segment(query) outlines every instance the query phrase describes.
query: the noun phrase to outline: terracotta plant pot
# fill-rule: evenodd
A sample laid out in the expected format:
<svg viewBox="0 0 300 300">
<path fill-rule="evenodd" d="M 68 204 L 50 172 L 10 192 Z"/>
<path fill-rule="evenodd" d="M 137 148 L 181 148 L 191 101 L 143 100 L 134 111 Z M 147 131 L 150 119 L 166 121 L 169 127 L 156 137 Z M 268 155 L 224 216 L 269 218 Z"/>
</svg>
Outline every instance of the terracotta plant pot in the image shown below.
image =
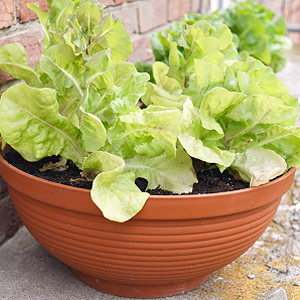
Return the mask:
<svg viewBox="0 0 300 300">
<path fill-rule="evenodd" d="M 216 194 L 184 196 L 151 196 L 140 213 L 131 220 L 122 224 L 109 221 L 103 217 L 101 212 L 91 201 L 88 190 L 66 186 L 37 178 L 27 174 L 10 165 L 1 156 L 0 161 L 0 174 L 8 184 L 12 200 L 24 224 L 39 243 L 54 256 L 71 267 L 75 275 L 86 284 L 101 291 L 120 296 L 146 298 L 164 297 L 183 293 L 191 290 L 202 284 L 212 272 L 220 269 L 235 260 L 251 247 L 266 229 L 274 216 L 282 196 L 290 187 L 294 177 L 295 169 L 290 170 L 287 174 L 263 186 L 236 191 Z"/>
</svg>

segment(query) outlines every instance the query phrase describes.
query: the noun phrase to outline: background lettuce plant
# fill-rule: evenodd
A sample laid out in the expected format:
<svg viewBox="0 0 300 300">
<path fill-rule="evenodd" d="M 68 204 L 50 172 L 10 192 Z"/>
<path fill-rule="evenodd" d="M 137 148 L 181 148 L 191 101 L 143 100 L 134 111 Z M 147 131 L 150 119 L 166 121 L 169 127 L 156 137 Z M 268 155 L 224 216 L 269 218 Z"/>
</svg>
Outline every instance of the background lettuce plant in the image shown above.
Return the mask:
<svg viewBox="0 0 300 300">
<path fill-rule="evenodd" d="M 96 1 L 54 0 L 48 2 L 50 13 L 44 12 L 31 3 L 27 5 L 38 14 L 45 31 L 44 46 L 42 55 L 34 71 L 28 66 L 24 48 L 18 42 L 3 46 L 0 50 L 0 68 L 17 78 L 26 81 L 10 88 L 2 95 L 0 103 L 0 129 L 2 140 L 7 142 L 28 161 L 36 161 L 46 156 L 59 155 L 74 162 L 83 172 L 84 176 L 93 179 L 91 194 L 92 199 L 107 219 L 123 222 L 135 215 L 143 206 L 150 194 L 141 191 L 135 184 L 136 177 L 144 177 L 149 181 L 148 188 L 162 187 L 180 193 L 191 191 L 193 183 L 197 180 L 193 170 L 191 158 L 185 151 L 176 147 L 177 139 L 180 132 L 179 123 L 182 113 L 176 108 L 152 107 L 143 110 L 135 106 L 141 96 L 145 94 L 149 75 L 145 73 L 138 73 L 133 64 L 125 62 L 132 51 L 131 41 L 120 20 L 113 20 L 110 15 L 103 20 L 103 7 Z"/>
<path fill-rule="evenodd" d="M 222 24 L 214 30 L 207 20 L 201 20 L 191 25 L 185 22 L 179 23 L 174 23 L 172 29 L 158 33 L 155 39 L 157 54 L 163 57 L 168 53 L 168 59 L 163 59 L 153 64 L 153 76 L 156 83 L 147 83 L 147 92 L 142 98 L 143 103 L 147 106 L 151 105 L 169 108 L 175 107 L 181 111 L 179 142 L 181 147 L 192 157 L 211 163 L 216 163 L 221 171 L 228 167 L 239 172 L 240 176 L 254 186 L 262 184 L 283 173 L 288 168 L 299 165 L 300 135 L 300 128 L 294 126 L 299 116 L 299 108 L 297 99 L 292 97 L 285 86 L 278 78 L 271 69 L 258 60 L 244 53 L 240 56 L 234 48 L 232 34 L 226 25 Z"/>
<path fill-rule="evenodd" d="M 271 66 L 275 72 L 280 71 L 284 66 L 286 62 L 286 51 L 292 49 L 292 41 L 286 36 L 287 30 L 284 18 L 280 17 L 277 21 L 274 21 L 275 13 L 261 5 L 255 0 L 240 1 L 232 0 L 233 5 L 226 9 L 219 9 L 210 15 L 192 14 L 187 14 L 183 17 L 190 25 L 200 20 L 207 20 L 214 26 L 218 26 L 222 23 L 226 24 L 236 36 L 236 46 L 239 52 L 246 51 L 252 56 L 258 59 L 268 66 Z"/>
</svg>

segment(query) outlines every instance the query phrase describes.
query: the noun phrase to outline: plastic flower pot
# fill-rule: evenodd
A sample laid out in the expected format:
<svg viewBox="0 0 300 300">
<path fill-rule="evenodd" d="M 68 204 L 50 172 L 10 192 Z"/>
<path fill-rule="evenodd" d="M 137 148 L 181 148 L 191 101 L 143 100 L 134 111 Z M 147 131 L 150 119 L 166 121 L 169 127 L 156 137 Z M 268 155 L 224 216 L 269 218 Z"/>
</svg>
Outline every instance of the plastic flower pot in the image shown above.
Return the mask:
<svg viewBox="0 0 300 300">
<path fill-rule="evenodd" d="M 268 226 L 275 214 L 283 194 L 288 191 L 294 178 L 295 168 L 269 183 L 258 187 L 223 193 L 195 195 L 169 196 L 150 196 L 141 212 L 128 222 L 122 224 L 110 221 L 104 218 L 100 210 L 93 204 L 88 190 L 62 185 L 34 177 L 15 168 L 0 157 L 0 174 L 8 184 L 11 197 L 17 211 L 25 225 L 37 241 L 50 253 L 64 263 L 71 267 L 74 273 L 81 281 L 94 288 L 106 293 L 127 297 L 152 298 L 181 294 L 196 288 L 204 282 L 212 272 L 219 270 L 239 257 L 256 242 Z"/>
</svg>

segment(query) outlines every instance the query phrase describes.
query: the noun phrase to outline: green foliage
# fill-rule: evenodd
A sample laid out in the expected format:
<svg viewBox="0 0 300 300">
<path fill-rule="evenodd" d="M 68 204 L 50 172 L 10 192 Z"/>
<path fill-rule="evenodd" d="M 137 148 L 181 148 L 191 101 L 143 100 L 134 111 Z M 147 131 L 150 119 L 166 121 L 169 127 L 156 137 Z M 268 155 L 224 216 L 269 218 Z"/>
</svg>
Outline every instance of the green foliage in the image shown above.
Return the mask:
<svg viewBox="0 0 300 300">
<path fill-rule="evenodd" d="M 218 10 L 211 15 L 189 14 L 185 15 L 184 18 L 190 25 L 206 19 L 214 28 L 218 28 L 224 22 L 236 36 L 236 45 L 239 52 L 246 51 L 252 56 L 258 59 L 268 66 L 271 66 L 275 72 L 280 71 L 284 66 L 286 62 L 286 51 L 291 49 L 292 43 L 290 39 L 286 37 L 287 29 L 283 17 L 281 17 L 276 21 L 274 21 L 274 12 L 264 7 L 255 0 L 248 0 L 241 2 L 237 1 L 233 1 L 233 5 L 225 10 Z"/>
<path fill-rule="evenodd" d="M 250 182 L 251 186 L 262 184 L 281 174 L 292 166 L 299 166 L 300 162 L 299 151 L 300 135 L 300 127 L 293 127 L 299 116 L 298 100 L 289 94 L 287 89 L 270 68 L 266 67 L 263 63 L 245 53 L 238 55 L 233 46 L 234 38 L 227 27 L 215 18 L 217 26 L 213 28 L 207 20 L 200 20 L 190 25 L 186 22 L 178 23 L 173 23 L 173 27 L 169 31 L 161 32 L 154 36 L 155 43 L 159 51 L 155 51 L 156 59 L 162 59 L 153 63 L 153 74 L 155 83 L 147 83 L 147 92 L 141 99 L 146 106 L 151 105 L 168 108 L 177 108 L 183 113 L 179 122 L 180 132 L 178 139 L 183 149 L 192 157 L 211 163 L 216 163 L 221 171 L 229 167 L 234 170 L 238 171 L 242 178 Z"/>
<path fill-rule="evenodd" d="M 29 67 L 23 46 L 17 43 L 6 45 L 0 49 L 0 68 L 17 78 L 26 81 L 9 89 L 2 95 L 0 103 L 0 130 L 2 138 L 20 153 L 26 160 L 35 161 L 47 156 L 58 155 L 71 160 L 82 170 L 85 176 L 94 180 L 91 195 L 92 199 L 108 219 L 123 222 L 131 218 L 141 210 L 149 195 L 139 190 L 135 183 L 135 179 L 140 176 L 148 178 L 150 188 L 160 184 L 162 188 L 174 187 L 177 192 L 189 192 L 196 178 L 191 166 L 191 159 L 182 149 L 177 156 L 176 144 L 180 129 L 178 124 L 182 113 L 176 108 L 169 109 L 152 107 L 143 110 L 135 106 L 146 91 L 146 84 L 149 79 L 148 73 L 138 73 L 133 64 L 125 62 L 132 52 L 131 41 L 120 20 L 113 20 L 109 14 L 103 21 L 103 7 L 95 0 L 54 0 L 47 3 L 51 13 L 43 11 L 33 4 L 27 5 L 37 13 L 45 32 L 44 49 L 35 71 Z M 172 176 L 168 176 L 162 169 L 173 170 Z"/>
<path fill-rule="evenodd" d="M 264 183 L 281 174 L 290 166 L 300 166 L 300 129 L 293 126 L 298 118 L 299 110 L 297 99 L 290 96 L 286 88 L 271 69 L 245 52 L 238 53 L 236 49 L 237 39 L 216 15 L 210 20 L 190 20 L 182 23 L 174 22 L 171 29 L 152 36 L 153 50 L 157 61 L 152 66 L 137 64 L 140 71 L 151 71 L 152 77 L 145 73 L 137 71 L 134 65 L 126 61 L 132 51 L 131 41 L 120 20 L 113 20 L 109 14 L 103 21 L 103 7 L 95 0 L 48 0 L 49 14 L 31 3 L 27 5 L 37 13 L 45 31 L 44 50 L 35 70 L 29 68 L 24 48 L 18 42 L 3 46 L 0 50 L 0 68 L 25 82 L 14 86 L 3 93 L 0 102 L 0 130 L 2 139 L 13 147 L 27 160 L 36 161 L 46 156 L 59 155 L 74 162 L 93 183 L 91 198 L 108 219 L 119 222 L 126 222 L 141 210 L 150 194 L 140 191 L 134 182 L 139 176 L 148 180 L 148 188 L 160 187 L 178 193 L 189 193 L 197 180 L 192 164 L 191 156 L 209 163 L 216 163 L 222 172 L 226 167 L 235 170 L 253 186 Z M 140 98 L 146 106 L 145 110 L 136 105 Z M 283 24 L 278 22 L 278 33 L 284 32 Z"/>
</svg>

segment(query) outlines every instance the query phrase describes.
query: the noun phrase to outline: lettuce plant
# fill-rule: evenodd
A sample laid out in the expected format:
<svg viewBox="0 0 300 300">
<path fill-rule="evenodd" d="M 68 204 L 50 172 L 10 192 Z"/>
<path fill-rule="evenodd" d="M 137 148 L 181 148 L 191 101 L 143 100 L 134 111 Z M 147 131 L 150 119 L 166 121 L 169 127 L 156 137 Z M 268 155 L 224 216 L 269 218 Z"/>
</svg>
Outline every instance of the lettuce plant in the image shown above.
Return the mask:
<svg viewBox="0 0 300 300">
<path fill-rule="evenodd" d="M 290 39 L 286 36 L 287 30 L 284 18 L 280 17 L 277 21 L 274 21 L 275 13 L 261 5 L 255 0 L 247 0 L 242 2 L 233 0 L 233 5 L 226 9 L 220 9 L 210 15 L 192 14 L 185 14 L 184 19 L 191 24 L 200 20 L 207 20 L 214 26 L 219 26 L 220 22 L 226 24 L 237 37 L 236 41 L 237 49 L 240 51 L 248 51 L 250 55 L 258 59 L 268 66 L 271 66 L 275 72 L 280 71 L 284 66 L 286 62 L 286 51 L 291 49 L 292 43 Z"/>
<path fill-rule="evenodd" d="M 119 19 L 113 20 L 110 15 L 103 19 L 103 7 L 95 0 L 48 0 L 50 14 L 31 4 L 27 5 L 38 14 L 45 32 L 43 53 L 35 69 L 29 68 L 24 49 L 20 44 L 13 43 L 0 48 L 0 68 L 25 82 L 12 87 L 2 94 L 0 105 L 0 129 L 2 140 L 7 142 L 27 160 L 33 162 L 48 156 L 59 155 L 66 160 L 72 160 L 82 171 L 83 176 L 94 181 L 90 197 L 108 219 L 119 222 L 129 220 L 141 210 L 149 195 L 135 185 L 136 178 L 141 177 L 147 180 L 149 189 L 159 186 L 179 194 L 190 192 L 196 179 L 191 156 L 210 163 L 216 163 L 220 169 L 231 168 L 238 171 L 241 177 L 250 182 L 251 186 L 262 184 L 283 173 L 290 167 L 300 165 L 300 130 L 294 126 L 299 114 L 297 99 L 293 98 L 271 69 L 244 53 L 238 57 L 230 30 L 222 23 L 216 30 L 206 21 L 200 21 L 193 25 L 176 23 L 173 34 L 159 34 L 157 41 L 160 51 L 168 53 L 164 61 L 155 62 L 153 66 L 153 83 L 148 82 L 150 76 L 146 73 L 138 73 L 134 65 L 125 61 L 133 50 L 130 39 Z M 143 109 L 136 105 L 141 97 L 147 108 Z"/>
<path fill-rule="evenodd" d="M 172 30 L 158 33 L 155 38 L 156 48 L 163 59 L 153 64 L 153 75 L 155 83 L 147 82 L 147 93 L 141 98 L 146 107 L 151 105 L 168 108 L 175 107 L 181 111 L 179 142 L 181 147 L 192 157 L 211 163 L 216 163 L 221 171 L 227 168 L 237 171 L 243 179 L 250 182 L 250 186 L 256 186 L 265 183 L 286 171 L 290 167 L 300 165 L 300 128 L 294 126 L 299 116 L 299 108 L 297 99 L 292 97 L 287 89 L 270 68 L 246 53 L 238 54 L 233 45 L 233 37 L 227 26 L 222 24 L 214 29 L 205 19 L 191 25 L 185 22 L 174 24 Z"/>
<path fill-rule="evenodd" d="M 103 19 L 103 7 L 95 0 L 84 1 L 72 0 L 48 0 L 49 13 L 41 10 L 33 4 L 27 4 L 38 15 L 45 32 L 43 53 L 35 69 L 31 69 L 28 65 L 24 48 L 18 42 L 3 46 L 0 50 L 0 68 L 25 82 L 13 86 L 2 94 L 0 105 L 0 129 L 2 140 L 7 142 L 27 160 L 33 162 L 47 156 L 60 155 L 66 160 L 71 160 L 81 169 L 84 176 L 93 180 L 91 198 L 109 220 L 121 222 L 128 220 L 140 211 L 149 195 L 138 188 L 135 184 L 137 176 L 148 179 L 148 188 L 162 187 L 180 193 L 190 192 L 193 184 L 197 180 L 193 170 L 191 157 L 183 149 L 177 149 L 176 143 L 180 131 L 179 122 L 182 116 L 181 111 L 174 107 L 169 108 L 151 106 L 143 110 L 135 105 L 145 92 L 149 75 L 145 73 L 138 73 L 133 64 L 125 61 L 133 51 L 131 41 L 120 20 L 113 20 L 110 15 Z"/>
</svg>

